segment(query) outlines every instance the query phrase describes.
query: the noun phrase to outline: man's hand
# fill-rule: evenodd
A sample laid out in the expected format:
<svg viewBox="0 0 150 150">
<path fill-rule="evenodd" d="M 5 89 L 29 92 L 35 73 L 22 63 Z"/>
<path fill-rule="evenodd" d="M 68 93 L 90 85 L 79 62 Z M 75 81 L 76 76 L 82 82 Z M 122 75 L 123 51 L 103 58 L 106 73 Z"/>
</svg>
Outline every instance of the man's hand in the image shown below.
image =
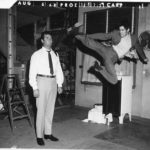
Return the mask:
<svg viewBox="0 0 150 150">
<path fill-rule="evenodd" d="M 136 50 L 131 50 L 133 51 L 129 51 L 125 56 L 130 58 L 133 59 L 131 58 L 138 59 L 138 54 L 137 56 Z"/>
<path fill-rule="evenodd" d="M 146 65 L 149 61 L 149 59 L 147 58 L 146 59 L 145 57 L 144 62 Z"/>
<path fill-rule="evenodd" d="M 33 96 L 36 98 L 40 97 L 39 96 L 39 90 L 38 89 L 33 91 Z"/>
<path fill-rule="evenodd" d="M 58 94 L 61 94 L 63 91 L 62 87 L 58 87 Z"/>
<path fill-rule="evenodd" d="M 132 57 L 132 58 L 139 59 L 138 55 L 137 54 L 136 50 L 132 50 L 130 53 Z"/>
</svg>

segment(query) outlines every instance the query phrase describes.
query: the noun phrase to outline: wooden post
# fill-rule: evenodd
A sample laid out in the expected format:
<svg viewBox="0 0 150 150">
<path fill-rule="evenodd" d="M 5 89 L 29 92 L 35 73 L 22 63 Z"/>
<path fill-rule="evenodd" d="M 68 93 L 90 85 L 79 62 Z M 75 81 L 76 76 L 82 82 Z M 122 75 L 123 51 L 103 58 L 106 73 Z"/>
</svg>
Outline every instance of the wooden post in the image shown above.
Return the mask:
<svg viewBox="0 0 150 150">
<path fill-rule="evenodd" d="M 15 41 L 16 33 L 16 29 L 15 14 L 16 10 L 14 6 L 12 9 L 11 7 L 8 11 L 8 54 L 7 65 L 8 73 L 9 75 L 14 73 L 14 63 L 16 52 L 16 45 L 15 43 L 16 39 Z M 9 81 L 8 86 L 11 87 L 11 81 Z"/>
</svg>

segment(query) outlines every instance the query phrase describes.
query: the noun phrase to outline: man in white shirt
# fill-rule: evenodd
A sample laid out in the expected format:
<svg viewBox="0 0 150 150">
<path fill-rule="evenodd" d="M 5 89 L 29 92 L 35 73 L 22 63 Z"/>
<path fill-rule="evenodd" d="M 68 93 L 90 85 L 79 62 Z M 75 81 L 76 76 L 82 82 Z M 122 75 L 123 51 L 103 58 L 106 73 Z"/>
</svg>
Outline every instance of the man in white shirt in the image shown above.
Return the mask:
<svg viewBox="0 0 150 150">
<path fill-rule="evenodd" d="M 126 55 L 130 57 L 132 57 L 131 55 L 132 53 L 130 52 L 131 48 L 132 48 L 136 49 L 137 53 L 139 53 L 142 58 L 144 63 L 147 63 L 148 60 L 145 55 L 142 47 L 137 40 L 137 36 L 133 35 L 130 34 L 129 24 L 125 22 L 121 22 L 120 27 L 119 25 L 119 30 L 114 30 L 113 32 L 107 33 L 97 33 L 86 35 L 79 34 L 75 36 L 85 47 L 90 48 L 86 51 L 90 50 L 96 52 L 100 57 L 101 55 L 103 64 L 100 69 L 99 67 L 98 73 L 99 72 L 101 76 L 101 78 L 104 82 L 105 80 L 112 84 L 116 84 L 118 81 L 117 74 L 116 76 L 115 64 Z M 98 41 L 97 40 L 105 41 L 107 40 L 111 40 L 112 44 L 113 45 L 107 46 Z M 90 69 L 88 73 L 92 73 Z M 82 48 L 78 48 L 81 50 L 82 52 Z"/>
<path fill-rule="evenodd" d="M 31 86 L 33 89 L 33 94 L 36 99 L 37 114 L 36 119 L 36 125 L 37 143 L 40 145 L 45 145 L 43 138 L 43 134 L 45 139 L 49 139 L 52 141 L 58 141 L 58 139 L 52 135 L 52 123 L 56 98 L 57 92 L 57 90 L 59 94 L 62 93 L 62 86 L 64 79 L 64 78 L 58 54 L 55 53 L 52 49 L 52 39 L 51 35 L 49 31 L 46 31 L 41 34 L 41 41 L 43 45 L 43 47 L 35 52 L 33 54 L 31 57 L 29 75 L 29 82 Z M 53 62 L 48 62 L 51 60 Z"/>
</svg>

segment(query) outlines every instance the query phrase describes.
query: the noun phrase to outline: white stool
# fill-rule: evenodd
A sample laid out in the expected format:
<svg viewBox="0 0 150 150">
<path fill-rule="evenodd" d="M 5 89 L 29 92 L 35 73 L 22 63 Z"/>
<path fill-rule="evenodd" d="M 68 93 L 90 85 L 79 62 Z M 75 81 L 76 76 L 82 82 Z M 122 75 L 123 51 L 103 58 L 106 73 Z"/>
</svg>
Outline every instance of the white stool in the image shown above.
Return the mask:
<svg viewBox="0 0 150 150">
<path fill-rule="evenodd" d="M 126 113 L 127 114 L 129 115 L 129 119 L 131 122 L 131 117 L 132 101 L 132 88 L 133 80 L 132 76 L 118 76 L 118 79 L 121 80 L 122 80 L 121 85 L 121 105 L 120 112 L 119 123 L 122 124 L 123 124 L 123 120 Z"/>
</svg>

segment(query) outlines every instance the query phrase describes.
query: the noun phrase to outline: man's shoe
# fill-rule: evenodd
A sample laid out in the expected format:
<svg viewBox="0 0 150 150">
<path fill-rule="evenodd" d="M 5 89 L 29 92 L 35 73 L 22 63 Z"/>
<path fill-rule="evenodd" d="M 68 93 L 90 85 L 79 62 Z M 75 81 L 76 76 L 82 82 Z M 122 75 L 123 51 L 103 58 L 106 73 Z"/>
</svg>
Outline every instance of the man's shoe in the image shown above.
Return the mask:
<svg viewBox="0 0 150 150">
<path fill-rule="evenodd" d="M 38 145 L 42 146 L 46 145 L 45 144 L 43 140 L 43 138 L 37 138 L 37 141 Z"/>
<path fill-rule="evenodd" d="M 95 60 L 94 67 L 96 71 L 99 71 L 103 69 L 101 66 L 102 65 L 98 65 L 100 64 L 96 61 Z"/>
<path fill-rule="evenodd" d="M 75 23 L 73 27 L 69 27 L 67 30 L 67 33 L 70 35 L 74 35 L 74 36 L 78 34 L 80 32 L 78 31 L 81 26 L 82 26 L 84 25 L 80 22 L 76 22 L 78 23 Z"/>
<path fill-rule="evenodd" d="M 58 141 L 60 140 L 52 135 L 44 135 L 45 140 L 46 139 L 50 139 L 52 141 Z"/>
<path fill-rule="evenodd" d="M 95 61 L 93 66 L 90 67 L 87 72 L 90 73 L 92 73 L 92 75 L 95 71 L 98 72 L 103 69 L 101 65 L 99 65 L 97 61 Z"/>
<path fill-rule="evenodd" d="M 95 72 L 95 68 L 96 67 L 92 66 L 86 71 L 89 73 L 93 74 Z"/>
<path fill-rule="evenodd" d="M 81 22 L 76 22 L 74 25 L 74 27 L 78 27 L 76 28 L 83 26 L 83 23 Z"/>
</svg>

